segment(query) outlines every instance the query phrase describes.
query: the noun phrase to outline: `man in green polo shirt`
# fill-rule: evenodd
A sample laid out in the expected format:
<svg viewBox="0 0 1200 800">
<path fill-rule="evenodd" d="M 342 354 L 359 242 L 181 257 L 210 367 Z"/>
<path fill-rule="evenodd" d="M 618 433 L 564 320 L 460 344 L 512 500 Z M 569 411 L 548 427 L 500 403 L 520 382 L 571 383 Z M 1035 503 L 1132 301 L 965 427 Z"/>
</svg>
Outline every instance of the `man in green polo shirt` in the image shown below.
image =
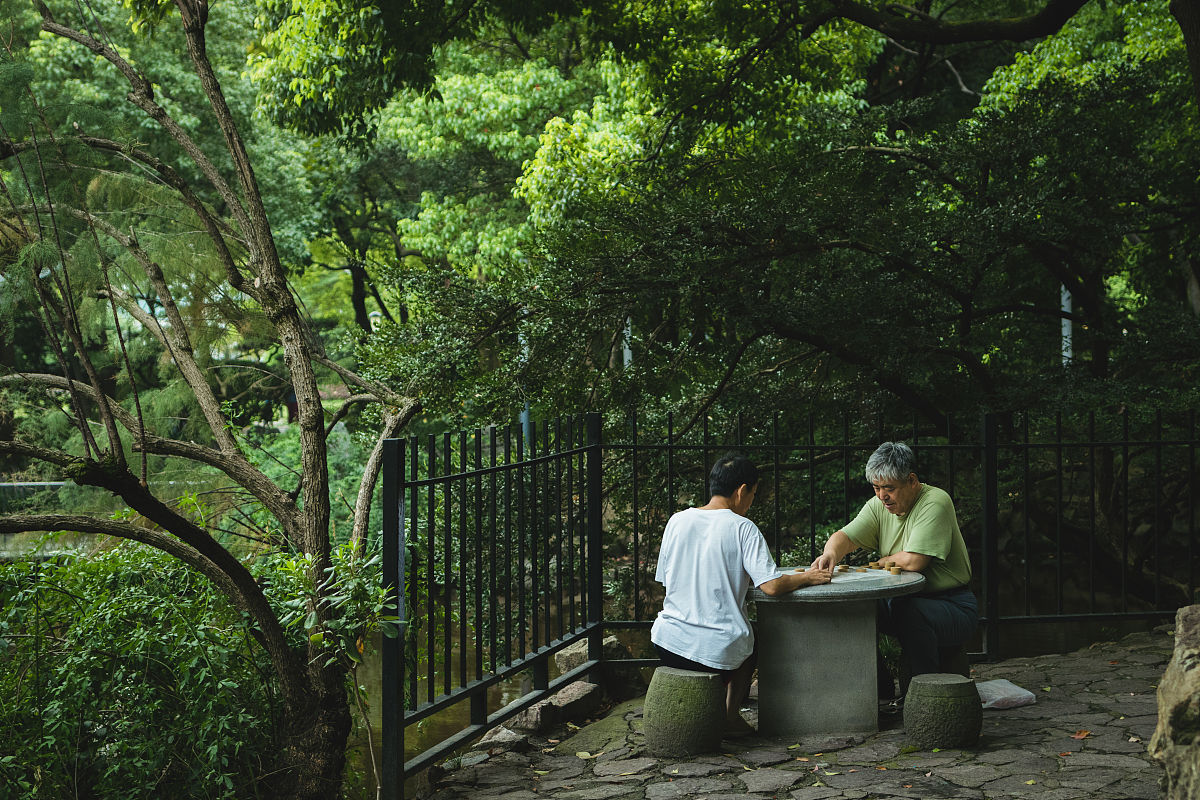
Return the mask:
<svg viewBox="0 0 1200 800">
<path fill-rule="evenodd" d="M 922 572 L 926 581 L 920 593 L 881 602 L 880 630 L 898 638 L 909 676 L 940 671 L 940 652 L 959 649 L 975 632 L 977 624 L 977 601 L 968 584 L 972 575 L 970 561 L 950 496 L 941 489 L 920 482 L 916 474 L 914 452 L 904 443 L 884 442 L 869 458 L 864 473 L 876 493 L 853 520 L 830 536 L 813 567 L 830 571 L 849 553 L 861 547 L 878 552 L 882 558 L 908 571 Z"/>
</svg>

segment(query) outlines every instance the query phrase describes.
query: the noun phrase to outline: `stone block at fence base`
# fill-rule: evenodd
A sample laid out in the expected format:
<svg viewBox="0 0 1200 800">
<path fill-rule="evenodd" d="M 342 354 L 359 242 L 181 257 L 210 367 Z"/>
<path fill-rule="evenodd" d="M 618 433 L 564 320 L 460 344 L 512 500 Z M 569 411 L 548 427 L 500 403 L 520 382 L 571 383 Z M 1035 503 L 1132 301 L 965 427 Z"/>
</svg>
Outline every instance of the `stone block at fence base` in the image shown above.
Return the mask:
<svg viewBox="0 0 1200 800">
<path fill-rule="evenodd" d="M 603 701 L 603 693 L 599 686 L 582 681 L 575 681 L 562 689 L 551 697 L 536 704 L 517 715 L 507 723 L 507 727 L 527 731 L 542 732 L 566 722 L 581 722 L 598 710 Z"/>
<path fill-rule="evenodd" d="M 526 735 L 514 731 L 502 726 L 488 731 L 479 742 L 474 745 L 472 749 L 478 751 L 485 751 L 490 753 L 509 752 L 522 752 L 528 750 L 531 746 Z"/>
<path fill-rule="evenodd" d="M 645 698 L 643 716 L 643 727 L 647 748 L 653 754 L 670 757 L 684 757 L 719 750 L 725 726 L 725 685 L 720 675 L 659 666 L 655 671 Z"/>
<path fill-rule="evenodd" d="M 610 664 L 606 664 L 593 674 L 592 680 L 600 685 L 609 697 L 619 701 L 640 695 L 646 690 L 646 683 L 639 668 L 635 667 Z M 559 673 L 563 674 L 579 666 L 587 660 L 588 646 L 587 640 L 575 643 L 555 653 L 554 657 Z M 633 658 L 629 649 L 614 636 L 604 637 L 602 645 L 603 658 L 607 662 L 618 661 Z"/>
<path fill-rule="evenodd" d="M 1158 725 L 1149 746 L 1150 755 L 1166 768 L 1162 786 L 1166 800 L 1194 800 L 1200 796 L 1200 605 L 1192 605 L 1179 609 L 1176 619 L 1174 653 L 1157 688 L 1158 708 Z"/>
<path fill-rule="evenodd" d="M 928 673 L 913 677 L 908 687 L 903 714 L 905 732 L 912 743 L 924 749 L 971 747 L 978 741 L 982 723 L 982 706 L 978 692 L 973 681 L 961 675 L 948 673 Z"/>
</svg>

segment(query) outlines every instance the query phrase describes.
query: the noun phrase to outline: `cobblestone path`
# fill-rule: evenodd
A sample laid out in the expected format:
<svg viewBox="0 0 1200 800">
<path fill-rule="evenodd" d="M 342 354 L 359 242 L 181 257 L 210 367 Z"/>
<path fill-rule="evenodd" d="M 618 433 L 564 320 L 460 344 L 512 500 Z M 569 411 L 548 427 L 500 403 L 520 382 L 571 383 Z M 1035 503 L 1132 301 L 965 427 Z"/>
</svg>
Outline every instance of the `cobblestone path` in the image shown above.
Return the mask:
<svg viewBox="0 0 1200 800">
<path fill-rule="evenodd" d="M 671 800 L 678 797 L 717 800 L 784 798 L 802 800 L 920 798 L 1036 798 L 1042 800 L 1158 798 L 1161 769 L 1145 753 L 1156 724 L 1156 685 L 1172 652 L 1171 625 L 1149 633 L 1135 633 L 1117 642 L 1101 643 L 1070 654 L 1013 659 L 974 667 L 976 679 L 1006 678 L 1038 695 L 1036 704 L 1009 710 L 985 710 L 981 742 L 971 750 L 920 751 L 907 744 L 901 726 L 864 737 L 827 737 L 788 741 L 754 737 L 724 741 L 721 753 L 684 760 L 657 758 L 647 754 L 641 729 L 641 699 L 633 699 L 562 740 L 533 739 L 527 752 L 478 752 L 463 757 L 458 767 L 438 775 L 427 789 L 435 800 Z M 754 722 L 753 708 L 745 716 Z"/>
</svg>

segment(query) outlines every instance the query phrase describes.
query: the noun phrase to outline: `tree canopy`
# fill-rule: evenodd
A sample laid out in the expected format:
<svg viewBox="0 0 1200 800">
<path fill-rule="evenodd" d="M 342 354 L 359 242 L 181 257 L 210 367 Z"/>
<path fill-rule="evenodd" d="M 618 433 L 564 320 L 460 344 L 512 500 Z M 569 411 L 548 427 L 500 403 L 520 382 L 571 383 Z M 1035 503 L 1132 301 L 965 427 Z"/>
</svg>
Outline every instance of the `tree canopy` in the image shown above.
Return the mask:
<svg viewBox="0 0 1200 800">
<path fill-rule="evenodd" d="M 372 503 L 384 439 L 442 424 L 505 422 L 524 406 L 542 415 L 586 410 L 680 416 L 688 427 L 709 416 L 811 408 L 867 414 L 898 401 L 939 430 L 952 413 L 1048 406 L 1067 410 L 1133 402 L 1164 409 L 1196 408 L 1200 303 L 1196 3 L 1061 0 L 890 5 L 873 2 L 629 3 L 624 0 L 392 4 L 339 0 L 237 4 L 0 1 L 9 32 L 0 61 L 0 448 L 6 473 L 73 481 L 111 493 L 124 511 L 0 514 L 0 532 L 69 530 L 136 541 L 167 553 L 206 578 L 242 618 L 269 663 L 278 734 L 261 791 L 283 797 L 328 797 L 340 791 L 349 716 L 345 686 L 361 656 L 359 637 L 387 616 L 371 586 Z"/>
</svg>

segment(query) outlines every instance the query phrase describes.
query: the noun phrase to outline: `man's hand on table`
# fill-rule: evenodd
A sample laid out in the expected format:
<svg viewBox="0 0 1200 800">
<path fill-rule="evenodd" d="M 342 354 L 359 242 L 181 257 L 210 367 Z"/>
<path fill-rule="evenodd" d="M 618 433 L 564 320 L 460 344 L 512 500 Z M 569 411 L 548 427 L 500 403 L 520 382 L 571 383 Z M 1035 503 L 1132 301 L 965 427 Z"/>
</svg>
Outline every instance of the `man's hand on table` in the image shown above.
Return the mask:
<svg viewBox="0 0 1200 800">
<path fill-rule="evenodd" d="M 812 569 L 831 571 L 843 558 L 859 547 L 840 529 L 831 535 L 824 546 L 822 554 L 815 559 L 811 565 Z"/>
<path fill-rule="evenodd" d="M 836 565 L 837 561 L 831 554 L 823 553 L 815 559 L 810 566 L 812 570 L 821 570 L 831 572 Z"/>
<path fill-rule="evenodd" d="M 803 572 L 792 572 L 781 575 L 756 587 L 769 596 L 775 596 L 789 593 L 799 588 L 807 586 L 829 583 L 832 578 L 832 571 L 811 569 Z"/>
<path fill-rule="evenodd" d="M 829 569 L 821 569 L 811 568 L 797 575 L 802 581 L 801 586 L 807 586 L 831 583 L 833 571 Z"/>
</svg>

